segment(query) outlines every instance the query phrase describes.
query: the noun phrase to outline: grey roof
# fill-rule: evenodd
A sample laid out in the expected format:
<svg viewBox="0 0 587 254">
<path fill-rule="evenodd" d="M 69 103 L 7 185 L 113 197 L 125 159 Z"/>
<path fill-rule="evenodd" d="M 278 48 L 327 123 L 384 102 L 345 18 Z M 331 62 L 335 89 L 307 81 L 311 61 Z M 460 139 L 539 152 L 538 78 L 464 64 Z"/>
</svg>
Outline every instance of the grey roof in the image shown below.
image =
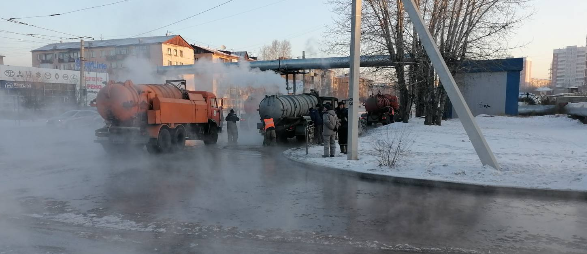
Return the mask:
<svg viewBox="0 0 587 254">
<path fill-rule="evenodd" d="M 170 35 L 168 36 L 163 36 L 143 37 L 131 38 L 119 39 L 103 40 L 85 41 L 84 43 L 85 47 L 109 47 L 126 46 L 142 44 L 149 44 L 162 43 L 169 40 L 173 38 L 178 35 Z M 80 42 L 65 42 L 63 43 L 55 43 L 46 45 L 42 47 L 36 49 L 31 51 L 44 51 L 55 50 L 80 49 Z"/>
</svg>

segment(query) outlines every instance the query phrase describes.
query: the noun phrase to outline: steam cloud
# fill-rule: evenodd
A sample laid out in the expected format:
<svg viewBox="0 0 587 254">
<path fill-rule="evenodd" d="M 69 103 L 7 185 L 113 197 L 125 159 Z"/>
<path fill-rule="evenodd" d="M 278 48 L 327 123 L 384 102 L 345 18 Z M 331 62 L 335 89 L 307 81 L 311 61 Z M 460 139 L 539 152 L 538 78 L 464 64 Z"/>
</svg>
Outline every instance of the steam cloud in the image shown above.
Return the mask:
<svg viewBox="0 0 587 254">
<path fill-rule="evenodd" d="M 228 66 L 222 63 L 214 62 L 208 59 L 201 59 L 196 62 L 193 70 L 178 75 L 157 73 L 157 67 L 147 59 L 141 58 L 127 58 L 122 65 L 126 67 L 124 73 L 111 77 L 112 80 L 121 81 L 130 80 L 135 84 L 158 83 L 163 83 L 168 79 L 187 79 L 188 90 L 200 90 L 218 93 L 217 96 L 223 96 L 224 92 L 233 87 L 242 88 L 264 88 L 267 94 L 287 93 L 285 86 L 285 79 L 278 74 L 270 71 L 261 71 L 258 69 L 250 69 L 250 65 L 247 61 L 242 61 L 237 65 Z"/>
</svg>

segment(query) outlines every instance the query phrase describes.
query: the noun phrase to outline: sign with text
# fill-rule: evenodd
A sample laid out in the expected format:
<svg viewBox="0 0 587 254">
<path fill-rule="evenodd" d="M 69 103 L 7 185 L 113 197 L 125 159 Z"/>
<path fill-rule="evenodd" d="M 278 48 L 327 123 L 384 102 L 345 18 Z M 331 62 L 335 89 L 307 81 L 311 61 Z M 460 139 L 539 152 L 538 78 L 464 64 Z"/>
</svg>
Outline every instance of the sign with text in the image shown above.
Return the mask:
<svg viewBox="0 0 587 254">
<path fill-rule="evenodd" d="M 1 89 L 29 89 L 33 86 L 23 84 L 41 83 L 62 84 L 76 84 L 76 90 L 79 86 L 80 80 L 79 76 L 80 72 L 78 71 L 51 69 L 45 68 L 25 67 L 2 65 L 0 65 L 0 80 L 6 81 Z M 87 97 L 88 103 L 95 98 L 99 90 L 107 84 L 109 80 L 108 73 L 89 72 L 85 72 L 85 82 L 87 89 Z"/>
</svg>

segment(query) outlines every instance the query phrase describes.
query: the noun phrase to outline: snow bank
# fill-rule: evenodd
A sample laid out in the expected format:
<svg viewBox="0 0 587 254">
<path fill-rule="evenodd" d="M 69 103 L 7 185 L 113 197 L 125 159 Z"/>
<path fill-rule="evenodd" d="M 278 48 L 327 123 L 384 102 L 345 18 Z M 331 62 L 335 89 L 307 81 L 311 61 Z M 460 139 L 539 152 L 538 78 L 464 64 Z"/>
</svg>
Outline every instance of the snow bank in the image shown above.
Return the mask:
<svg viewBox="0 0 587 254">
<path fill-rule="evenodd" d="M 565 107 L 565 109 L 566 113 L 573 115 L 580 116 L 587 116 L 587 102 L 580 102 L 578 103 L 568 103 Z"/>
<path fill-rule="evenodd" d="M 346 155 L 338 155 L 333 158 L 321 158 L 323 148 L 319 146 L 311 147 L 307 156 L 304 149 L 294 148 L 284 152 L 286 156 L 297 161 L 347 170 L 393 176 L 497 186 L 508 186 L 528 188 L 587 191 L 587 126 L 565 116 L 517 117 L 497 117 L 477 116 L 477 120 L 487 140 L 494 152 L 502 168 L 501 170 L 481 166 L 480 162 L 461 124 L 458 119 L 443 122 L 443 126 L 425 126 L 422 119 L 412 119 L 409 124 L 398 123 L 374 129 L 359 139 L 360 161 L 346 161 Z M 402 128 L 408 128 L 414 142 L 410 150 L 403 158 L 399 165 L 392 169 L 378 166 L 374 144 L 380 139 L 389 136 L 388 132 L 397 132 Z"/>
</svg>

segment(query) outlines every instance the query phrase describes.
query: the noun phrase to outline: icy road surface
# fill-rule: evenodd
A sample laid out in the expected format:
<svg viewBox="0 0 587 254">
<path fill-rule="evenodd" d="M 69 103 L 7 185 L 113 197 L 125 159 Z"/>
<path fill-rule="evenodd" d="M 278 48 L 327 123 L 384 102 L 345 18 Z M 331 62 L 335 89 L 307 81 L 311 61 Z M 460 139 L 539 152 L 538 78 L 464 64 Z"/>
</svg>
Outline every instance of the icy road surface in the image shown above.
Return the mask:
<svg viewBox="0 0 587 254">
<path fill-rule="evenodd" d="M 321 158 L 323 147 L 311 147 L 308 157 L 305 153 L 305 149 L 294 149 L 284 152 L 294 160 L 349 170 L 394 176 L 498 186 L 511 186 L 516 187 L 587 191 L 587 125 L 562 116 L 523 117 L 477 116 L 477 120 L 502 169 L 498 171 L 492 168 L 482 166 L 475 151 L 458 119 L 443 121 L 442 126 L 425 126 L 422 119 L 411 119 L 409 124 L 397 123 L 372 129 L 363 137 L 359 139 L 361 153 L 359 161 L 347 161 L 345 156 L 325 159 Z M 406 132 L 413 143 L 396 168 L 379 167 L 375 149 L 378 139 L 394 140 L 394 134 L 402 131 Z"/>
<path fill-rule="evenodd" d="M 0 128 L 0 253 L 551 253 L 583 253 L 587 248 L 587 204 L 581 200 L 544 199 L 509 195 L 471 193 L 431 188 L 403 186 L 382 182 L 366 181 L 317 167 L 309 167 L 292 162 L 281 154 L 286 148 L 263 149 L 259 134 L 241 132 L 241 145 L 227 148 L 225 132 L 219 145 L 207 147 L 199 143 L 178 154 L 152 157 L 145 152 L 107 156 L 98 145 L 93 143 L 93 130 L 76 129 L 70 130 L 46 129 L 42 124 L 24 123 L 19 128 L 12 122 L 3 122 Z"/>
</svg>

